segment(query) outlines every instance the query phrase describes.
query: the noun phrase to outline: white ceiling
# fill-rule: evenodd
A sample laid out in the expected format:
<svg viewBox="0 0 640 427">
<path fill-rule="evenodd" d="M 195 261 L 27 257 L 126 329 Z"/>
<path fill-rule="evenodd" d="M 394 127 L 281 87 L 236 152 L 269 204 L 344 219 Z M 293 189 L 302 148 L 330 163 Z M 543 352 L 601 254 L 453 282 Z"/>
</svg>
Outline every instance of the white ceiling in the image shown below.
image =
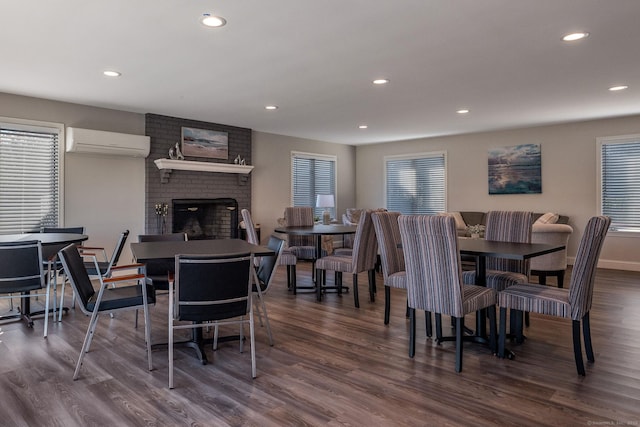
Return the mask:
<svg viewBox="0 0 640 427">
<path fill-rule="evenodd" d="M 44 1 L 8 0 L 0 2 L 0 92 L 18 94 L 142 113 L 146 112 L 251 128 L 259 131 L 354 145 L 424 137 L 527 126 L 640 113 L 640 0 L 185 0 L 66 0 Z M 212 30 L 198 23 L 202 13 L 213 13 L 227 18 L 227 26 Z M 560 40 L 563 34 L 579 30 L 590 32 L 590 37 L 572 44 Z M 107 68 L 122 72 L 121 78 L 109 79 L 101 74 Z M 371 80 L 382 76 L 392 80 L 387 86 L 373 86 Z M 606 88 L 619 84 L 630 85 L 627 91 L 611 92 Z M 266 104 L 278 104 L 278 111 L 265 111 Z M 455 114 L 462 107 L 471 109 L 470 115 Z M 370 125 L 366 130 L 357 129 L 360 124 Z"/>
</svg>

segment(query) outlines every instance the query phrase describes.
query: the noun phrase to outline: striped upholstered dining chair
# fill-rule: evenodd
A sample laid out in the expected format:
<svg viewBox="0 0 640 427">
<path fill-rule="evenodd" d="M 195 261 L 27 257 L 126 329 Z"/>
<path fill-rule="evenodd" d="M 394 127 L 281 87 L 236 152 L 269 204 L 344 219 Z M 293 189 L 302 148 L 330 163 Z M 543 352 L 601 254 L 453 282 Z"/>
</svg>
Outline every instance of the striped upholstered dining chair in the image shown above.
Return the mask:
<svg viewBox="0 0 640 427">
<path fill-rule="evenodd" d="M 498 355 L 503 358 L 506 336 L 506 309 L 531 312 L 572 319 L 573 342 L 575 362 L 578 374 L 584 376 L 585 370 L 582 355 L 580 327 L 582 321 L 585 349 L 589 362 L 595 362 L 591 340 L 589 314 L 591 308 L 595 274 L 600 253 L 605 237 L 611 222 L 610 217 L 598 216 L 590 219 L 586 227 L 578 249 L 572 271 L 569 289 L 550 287 L 544 285 L 534 284 L 513 285 L 498 294 L 498 300 L 500 308 L 500 334 Z"/>
<path fill-rule="evenodd" d="M 385 288 L 385 298 L 384 325 L 389 324 L 390 310 L 390 300 L 391 296 L 390 288 L 395 288 L 406 289 L 406 277 L 405 264 L 403 250 L 397 246 L 401 241 L 398 219 L 400 212 L 372 212 L 372 219 L 378 243 Z M 431 316 L 430 312 L 425 314 L 426 330 L 427 336 L 431 336 L 432 331 Z"/>
<path fill-rule="evenodd" d="M 531 243 L 532 212 L 510 211 L 489 211 L 486 217 L 485 239 L 494 241 L 524 243 Z M 486 286 L 495 290 L 500 291 L 512 285 L 529 282 L 529 260 L 513 260 L 490 257 L 486 261 Z M 463 280 L 465 284 L 475 284 L 476 270 L 463 272 Z"/>
<path fill-rule="evenodd" d="M 278 265 L 285 265 L 287 268 L 287 282 L 288 288 L 293 288 L 295 293 L 296 281 L 296 271 L 297 257 L 287 248 L 283 248 L 279 258 Z M 255 226 L 250 213 L 247 209 L 242 209 L 241 213 L 245 226 L 247 241 L 252 244 L 260 245 Z M 256 268 L 260 265 L 260 257 L 255 257 Z"/>
<path fill-rule="evenodd" d="M 464 315 L 484 309 L 488 309 L 490 324 L 490 348 L 495 352 L 496 320 L 495 311 L 496 293 L 493 289 L 480 286 L 463 284 L 461 277 L 461 265 L 455 221 L 453 217 L 437 215 L 402 215 L 398 219 L 406 265 L 407 289 L 408 302 L 410 310 L 410 333 L 409 356 L 415 357 L 415 310 L 419 309 L 435 313 L 437 342 L 456 340 L 456 373 L 462 370 L 463 341 L 467 339 L 475 339 L 476 337 L 464 335 Z M 456 319 L 456 337 L 443 337 L 441 314 L 449 315 Z"/>
<path fill-rule="evenodd" d="M 338 255 L 332 255 L 323 257 L 317 260 L 316 267 L 319 275 L 318 280 L 323 288 L 326 284 L 326 271 L 331 270 L 336 272 L 336 283 L 339 293 L 342 287 L 342 272 L 352 273 L 354 303 L 359 309 L 358 283 L 357 278 L 358 273 L 368 271 L 370 301 L 375 301 L 375 269 L 378 247 L 370 211 L 364 211 L 357 226 L 355 235 L 353 252 L 350 256 Z"/>
</svg>

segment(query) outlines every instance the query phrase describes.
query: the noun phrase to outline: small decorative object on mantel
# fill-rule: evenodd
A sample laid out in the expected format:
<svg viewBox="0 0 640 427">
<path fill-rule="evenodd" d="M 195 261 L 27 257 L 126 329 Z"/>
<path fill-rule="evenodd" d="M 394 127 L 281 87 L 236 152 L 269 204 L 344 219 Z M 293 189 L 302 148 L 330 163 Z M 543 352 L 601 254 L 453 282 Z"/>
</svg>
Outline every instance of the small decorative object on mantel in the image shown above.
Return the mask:
<svg viewBox="0 0 640 427">
<path fill-rule="evenodd" d="M 242 157 L 238 154 L 234 160 L 234 164 L 239 165 L 245 165 L 245 159 L 241 158 Z"/>
<path fill-rule="evenodd" d="M 180 147 L 180 143 L 179 142 L 175 144 L 175 146 L 169 149 L 169 158 L 173 160 L 184 160 L 184 156 L 181 151 Z"/>
<path fill-rule="evenodd" d="M 467 231 L 469 234 L 471 238 L 476 239 L 483 237 L 485 229 L 485 226 L 480 224 L 475 224 L 477 225 L 473 225 L 467 226 Z"/>
</svg>

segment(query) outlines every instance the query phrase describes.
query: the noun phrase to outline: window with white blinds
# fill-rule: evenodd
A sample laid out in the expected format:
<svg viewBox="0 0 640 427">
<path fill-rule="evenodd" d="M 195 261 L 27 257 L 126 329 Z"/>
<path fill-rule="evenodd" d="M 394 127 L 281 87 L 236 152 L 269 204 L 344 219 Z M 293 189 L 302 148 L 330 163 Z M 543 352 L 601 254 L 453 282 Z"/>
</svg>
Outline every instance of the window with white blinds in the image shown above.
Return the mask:
<svg viewBox="0 0 640 427">
<path fill-rule="evenodd" d="M 629 136 L 598 138 L 598 143 L 600 162 L 600 176 L 599 189 L 601 214 L 611 217 L 611 230 L 622 232 L 640 232 L 640 135 L 629 135 Z"/>
<path fill-rule="evenodd" d="M 386 208 L 390 211 L 396 211 L 406 214 L 434 214 L 446 211 L 446 152 L 435 152 L 401 156 L 388 156 L 384 158 L 385 174 Z"/>
<path fill-rule="evenodd" d="M 317 195 L 334 195 L 334 205 L 336 198 L 336 157 L 309 153 L 292 152 L 291 156 L 292 174 L 292 206 L 310 206 L 314 208 L 314 215 L 321 218 L 324 208 L 316 208 L 316 199 Z M 332 218 L 336 218 L 336 207 L 329 208 Z"/>
<path fill-rule="evenodd" d="M 45 226 L 57 227 L 60 211 L 60 153 L 59 140 L 62 133 L 62 127 L 52 127 L 0 121 L 0 234 L 5 234 L 38 231 Z"/>
</svg>

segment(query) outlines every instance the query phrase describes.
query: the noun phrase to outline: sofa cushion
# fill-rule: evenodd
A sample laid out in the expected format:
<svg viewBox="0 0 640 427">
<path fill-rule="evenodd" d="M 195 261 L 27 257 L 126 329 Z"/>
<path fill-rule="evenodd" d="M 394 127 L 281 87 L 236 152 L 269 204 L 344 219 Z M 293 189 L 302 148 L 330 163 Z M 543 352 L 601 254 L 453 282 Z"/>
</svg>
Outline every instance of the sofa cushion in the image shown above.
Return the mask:
<svg viewBox="0 0 640 427">
<path fill-rule="evenodd" d="M 546 213 L 542 215 L 535 221 L 535 224 L 556 224 L 559 218 L 559 215 L 554 213 Z"/>
</svg>

